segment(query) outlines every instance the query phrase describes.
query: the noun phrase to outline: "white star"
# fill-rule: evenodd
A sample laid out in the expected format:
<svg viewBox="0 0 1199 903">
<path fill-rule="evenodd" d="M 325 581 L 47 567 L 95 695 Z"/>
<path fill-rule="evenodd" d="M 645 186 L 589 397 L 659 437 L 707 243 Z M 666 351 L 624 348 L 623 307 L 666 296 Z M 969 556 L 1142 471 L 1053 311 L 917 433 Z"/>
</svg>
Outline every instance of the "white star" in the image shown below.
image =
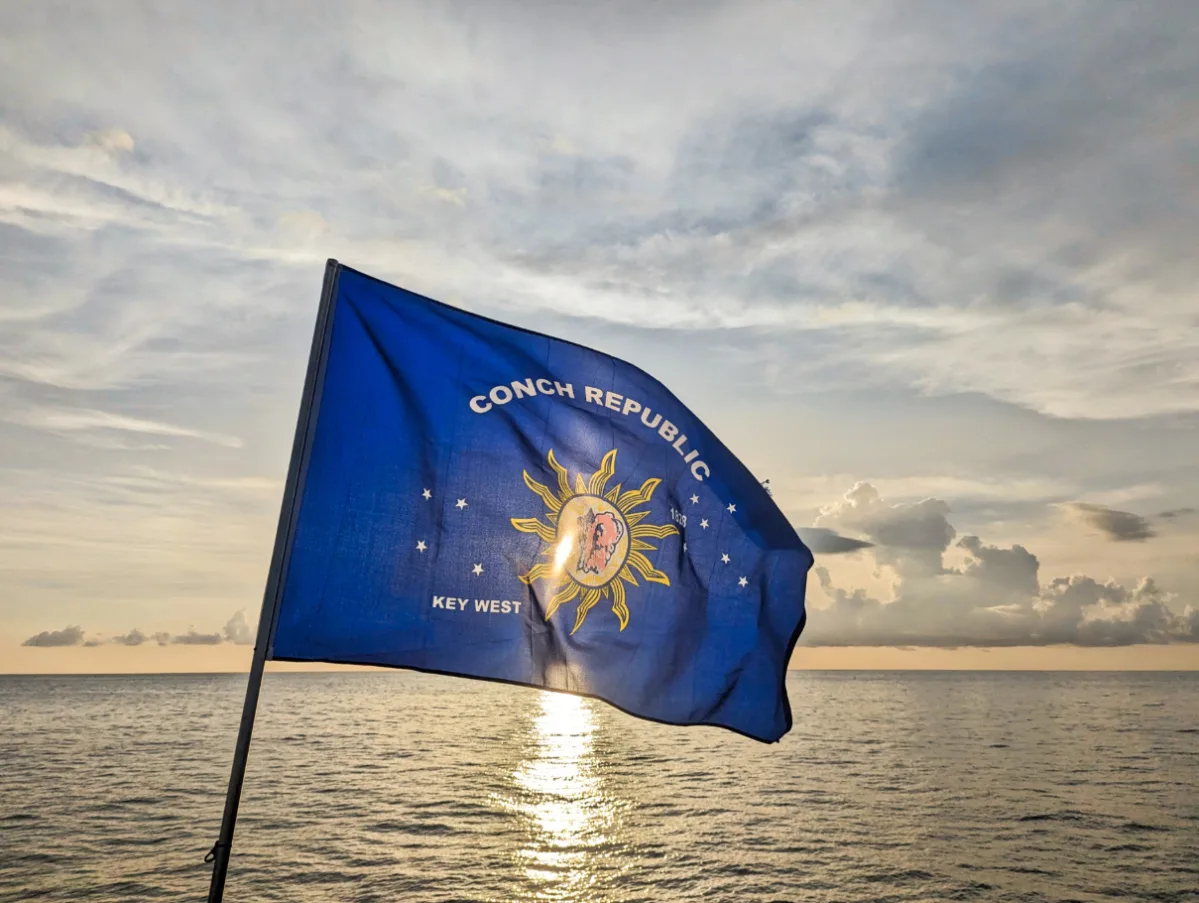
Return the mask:
<svg viewBox="0 0 1199 903">
<path fill-rule="evenodd" d="M 721 559 L 724 564 L 730 564 L 730 556 L 726 553 L 721 555 Z"/>
<path fill-rule="evenodd" d="M 477 576 L 483 574 L 483 566 L 477 562 L 472 569 L 473 574 Z"/>
<path fill-rule="evenodd" d="M 727 510 L 730 514 L 735 513 L 736 509 L 736 504 L 730 504 L 727 506 Z"/>
<path fill-rule="evenodd" d="M 744 587 L 748 584 L 747 577 L 743 576 L 739 578 L 738 583 L 740 587 Z"/>
<path fill-rule="evenodd" d="M 422 493 L 422 497 L 426 500 L 431 499 L 431 492 L 428 488 L 424 488 Z"/>
<path fill-rule="evenodd" d="M 422 540 L 418 540 L 416 547 L 416 551 L 423 553 L 427 548 L 427 544 Z"/>
<path fill-rule="evenodd" d="M 697 504 L 699 500 L 699 499 L 698 495 L 694 494 L 690 497 L 691 504 Z"/>
<path fill-rule="evenodd" d="M 687 550 L 687 545 L 684 541 L 682 548 L 685 553 Z"/>
<path fill-rule="evenodd" d="M 465 498 L 457 499 L 456 506 L 459 510 L 464 509 L 467 505 Z"/>
<path fill-rule="evenodd" d="M 700 524 L 703 529 L 708 529 L 709 525 L 707 519 L 701 519 L 701 523 Z"/>
</svg>

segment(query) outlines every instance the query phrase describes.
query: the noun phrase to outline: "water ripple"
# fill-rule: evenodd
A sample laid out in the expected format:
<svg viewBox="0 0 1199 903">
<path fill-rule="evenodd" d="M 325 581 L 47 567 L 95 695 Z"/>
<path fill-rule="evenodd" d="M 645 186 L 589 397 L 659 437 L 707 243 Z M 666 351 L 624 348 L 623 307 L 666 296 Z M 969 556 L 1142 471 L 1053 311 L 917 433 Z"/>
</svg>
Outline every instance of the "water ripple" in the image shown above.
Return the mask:
<svg viewBox="0 0 1199 903">
<path fill-rule="evenodd" d="M 713 729 L 674 729 L 637 721 L 600 704 L 523 689 L 404 673 L 270 675 L 265 683 L 230 877 L 230 901 L 720 901 L 1088 901 L 1199 901 L 1199 748 L 1199 674 L 797 674 L 790 679 L 796 729 L 777 746 L 765 746 Z M 201 859 L 216 835 L 245 677 L 196 676 L 0 678 L 0 900 L 109 901 L 203 899 L 209 874 Z"/>
</svg>

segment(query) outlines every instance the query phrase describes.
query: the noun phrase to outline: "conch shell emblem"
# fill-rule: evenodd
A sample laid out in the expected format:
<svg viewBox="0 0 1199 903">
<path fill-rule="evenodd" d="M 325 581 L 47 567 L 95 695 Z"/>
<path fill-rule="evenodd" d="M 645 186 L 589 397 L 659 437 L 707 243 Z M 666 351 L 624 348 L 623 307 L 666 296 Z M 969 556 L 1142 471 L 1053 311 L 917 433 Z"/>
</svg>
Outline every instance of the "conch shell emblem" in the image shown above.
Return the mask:
<svg viewBox="0 0 1199 903">
<path fill-rule="evenodd" d="M 593 509 L 589 507 L 584 515 L 577 518 L 578 530 L 578 546 L 579 552 L 576 568 L 577 572 L 597 574 L 604 572 L 612 558 L 625 531 L 625 527 L 622 521 L 610 512 L 595 513 Z"/>
</svg>

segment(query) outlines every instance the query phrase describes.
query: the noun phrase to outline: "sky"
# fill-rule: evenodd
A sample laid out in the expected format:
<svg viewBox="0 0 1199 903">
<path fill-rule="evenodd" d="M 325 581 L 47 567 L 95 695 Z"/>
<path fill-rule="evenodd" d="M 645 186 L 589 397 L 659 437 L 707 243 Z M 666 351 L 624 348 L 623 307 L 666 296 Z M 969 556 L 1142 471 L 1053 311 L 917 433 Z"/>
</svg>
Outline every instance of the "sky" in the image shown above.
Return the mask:
<svg viewBox="0 0 1199 903">
<path fill-rule="evenodd" d="M 257 618 L 326 257 L 461 307 L 618 354 L 664 380 L 762 480 L 816 554 L 797 667 L 1199 668 L 1199 87 L 1199 13 L 1192 2 L 743 2 L 151 4 L 145 2 L 0 4 L 0 671 L 243 670 Z"/>
</svg>

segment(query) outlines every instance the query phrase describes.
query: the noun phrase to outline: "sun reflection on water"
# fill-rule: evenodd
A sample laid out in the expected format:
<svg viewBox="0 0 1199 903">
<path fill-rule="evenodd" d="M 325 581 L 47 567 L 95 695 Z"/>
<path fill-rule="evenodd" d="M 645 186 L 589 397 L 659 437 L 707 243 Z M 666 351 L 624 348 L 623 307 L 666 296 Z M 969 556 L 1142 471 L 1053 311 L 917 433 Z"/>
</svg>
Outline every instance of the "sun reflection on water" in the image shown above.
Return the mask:
<svg viewBox="0 0 1199 903">
<path fill-rule="evenodd" d="M 512 808 L 526 819 L 527 841 L 518 854 L 537 900 L 589 900 L 589 891 L 596 879 L 594 863 L 598 849 L 607 842 L 614 815 L 610 802 L 604 796 L 597 773 L 593 742 L 595 723 L 590 701 L 562 693 L 542 692 L 540 701 L 541 711 L 532 724 L 531 753 L 516 769 L 512 775 L 519 792 Z"/>
</svg>

